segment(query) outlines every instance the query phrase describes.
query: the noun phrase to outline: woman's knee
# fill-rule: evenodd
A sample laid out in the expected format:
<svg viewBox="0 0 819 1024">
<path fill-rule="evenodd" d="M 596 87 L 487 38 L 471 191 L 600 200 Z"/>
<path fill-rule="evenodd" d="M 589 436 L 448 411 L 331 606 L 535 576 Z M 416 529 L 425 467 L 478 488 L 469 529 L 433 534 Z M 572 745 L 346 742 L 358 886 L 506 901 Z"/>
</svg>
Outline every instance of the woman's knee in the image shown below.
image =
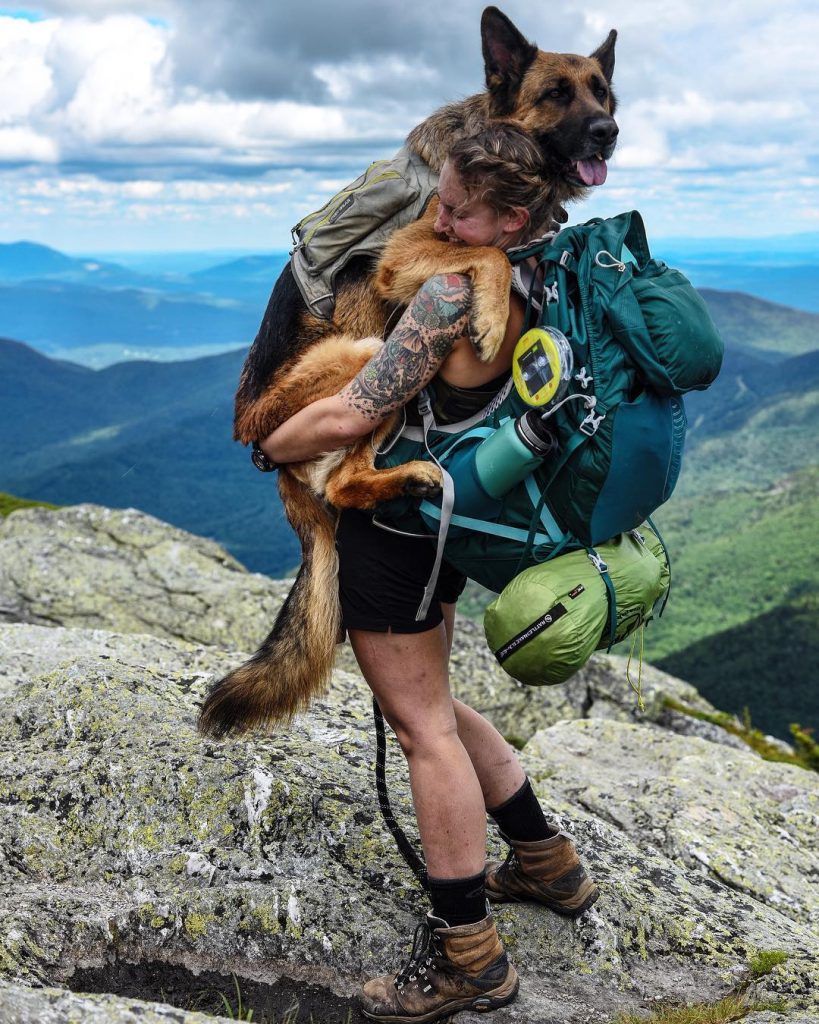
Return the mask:
<svg viewBox="0 0 819 1024">
<path fill-rule="evenodd" d="M 438 756 L 454 743 L 459 742 L 457 722 L 454 713 L 431 716 L 427 714 L 421 715 L 410 713 L 403 716 L 399 713 L 394 712 L 389 715 L 385 712 L 385 717 L 395 733 L 403 752 L 408 759 L 421 756 Z"/>
</svg>

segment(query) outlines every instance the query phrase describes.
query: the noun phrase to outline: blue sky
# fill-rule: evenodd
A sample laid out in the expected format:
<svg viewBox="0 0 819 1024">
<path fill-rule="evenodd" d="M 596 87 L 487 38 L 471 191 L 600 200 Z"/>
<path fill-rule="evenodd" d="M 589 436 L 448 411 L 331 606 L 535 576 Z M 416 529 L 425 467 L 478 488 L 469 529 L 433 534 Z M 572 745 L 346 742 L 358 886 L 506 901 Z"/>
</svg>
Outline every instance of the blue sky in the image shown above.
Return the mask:
<svg viewBox="0 0 819 1024">
<path fill-rule="evenodd" d="M 0 242 L 30 239 L 70 251 L 193 249 L 281 250 L 289 245 L 289 227 L 376 158 L 394 153 L 411 127 L 440 104 L 478 91 L 484 83 L 478 24 L 483 3 L 380 0 L 313 0 L 259 5 L 218 0 L 56 0 L 23 8 L 0 9 Z M 773 235 L 819 230 L 819 76 L 815 74 L 819 11 L 815 0 L 768 1 L 588 0 L 581 7 L 566 0 L 537 5 L 516 1 L 500 5 L 525 34 L 546 49 L 589 53 L 614 26 L 619 30 L 616 74 L 621 142 L 605 185 L 571 215 L 575 221 L 637 207 L 644 213 L 651 237 Z"/>
</svg>

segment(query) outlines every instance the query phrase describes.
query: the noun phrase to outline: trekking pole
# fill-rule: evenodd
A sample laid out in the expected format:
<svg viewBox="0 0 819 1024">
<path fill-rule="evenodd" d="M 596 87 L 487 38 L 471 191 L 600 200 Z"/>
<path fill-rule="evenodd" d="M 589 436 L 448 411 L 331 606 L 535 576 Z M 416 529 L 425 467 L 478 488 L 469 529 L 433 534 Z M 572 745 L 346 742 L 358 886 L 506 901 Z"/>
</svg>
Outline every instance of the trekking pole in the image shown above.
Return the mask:
<svg viewBox="0 0 819 1024">
<path fill-rule="evenodd" d="M 376 787 L 382 816 L 397 845 L 399 851 L 423 888 L 428 889 L 427 871 L 423 861 L 418 855 L 395 819 L 388 796 L 385 772 L 386 754 L 386 737 L 383 714 L 375 697 L 373 697 L 373 710 L 376 732 Z"/>
</svg>

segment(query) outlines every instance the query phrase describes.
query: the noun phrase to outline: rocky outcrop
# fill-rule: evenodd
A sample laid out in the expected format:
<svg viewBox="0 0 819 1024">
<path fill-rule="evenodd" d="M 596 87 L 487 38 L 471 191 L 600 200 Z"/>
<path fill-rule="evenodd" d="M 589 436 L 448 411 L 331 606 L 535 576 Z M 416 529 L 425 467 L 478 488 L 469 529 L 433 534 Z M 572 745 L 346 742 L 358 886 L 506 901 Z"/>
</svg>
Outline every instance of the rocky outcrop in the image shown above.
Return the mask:
<svg viewBox="0 0 819 1024">
<path fill-rule="evenodd" d="M 162 529 L 185 551 L 208 551 L 197 593 L 203 608 L 221 608 L 226 624 L 241 620 L 228 595 L 241 603 L 254 591 L 275 605 L 275 585 L 246 573 L 207 544 L 151 521 L 155 543 L 110 568 L 112 617 L 80 629 L 56 572 L 40 576 L 56 589 L 20 598 L 22 576 L 8 572 L 3 544 L 25 535 L 15 512 L 0 535 L 4 603 L 30 620 L 0 627 L 0 1020 L 37 1022 L 215 1019 L 166 1005 L 172 971 L 192 979 L 235 973 L 245 991 L 276 982 L 325 1000 L 321 1021 L 344 1021 L 343 1005 L 364 975 L 399 964 L 425 901 L 379 816 L 372 780 L 374 746 L 368 692 L 343 648 L 330 694 L 288 728 L 269 735 L 215 742 L 196 735 L 196 709 L 210 681 L 242 658 L 240 632 L 219 646 L 195 633 L 188 605 L 157 584 L 167 552 Z M 454 659 L 455 688 L 515 738 L 541 800 L 560 824 L 572 831 L 602 889 L 599 903 L 575 923 L 527 905 L 499 909 L 498 924 L 523 979 L 520 999 L 492 1019 L 539 1024 L 612 1021 L 619 1010 L 649 1008 L 659 1001 L 704 1002 L 746 986 L 750 999 L 777 1005 L 745 1018 L 755 1024 L 819 1021 L 816 831 L 819 823 L 819 775 L 761 760 L 751 751 L 676 732 L 667 720 L 666 697 L 705 711 L 709 707 L 691 688 L 656 671 L 643 671 L 644 716 L 637 712 L 621 659 L 601 657 L 565 687 L 526 691 L 511 685 L 484 650 L 475 627 L 463 623 Z M 156 588 L 158 635 L 133 632 L 127 596 L 148 578 Z M 393 805 L 411 836 L 411 808 L 404 764 L 394 741 L 387 761 Z M 85 508 L 56 513 L 64 547 L 71 548 L 69 522 L 105 522 L 132 515 Z M 161 979 L 141 1003 L 119 997 L 122 967 Z M 752 968 L 760 951 L 781 950 L 788 958 L 754 981 Z M 83 602 L 94 586 L 74 571 L 67 578 Z M 62 626 L 42 624 L 46 607 L 57 608 Z M 82 533 L 82 557 L 92 559 L 91 542 Z M 33 519 L 47 530 L 47 512 Z"/>
<path fill-rule="evenodd" d="M 19 511 L 0 521 L 0 621 L 98 628 L 179 638 L 195 642 L 252 650 L 268 630 L 289 588 L 286 583 L 248 572 L 215 542 L 191 535 L 134 509 L 113 510 L 89 504 L 53 511 L 37 507 Z"/>
<path fill-rule="evenodd" d="M 186 1012 L 165 1004 L 150 1004 L 142 1000 L 130 1000 L 108 995 L 84 996 L 74 994 L 63 989 L 43 988 L 34 990 L 21 985 L 10 985 L 0 988 L 2 1004 L 2 1019 L 5 1024 L 63 1024 L 68 1021 L 80 1024 L 178 1024 L 211 1024 L 235 1019 L 196 1012 Z"/>
</svg>

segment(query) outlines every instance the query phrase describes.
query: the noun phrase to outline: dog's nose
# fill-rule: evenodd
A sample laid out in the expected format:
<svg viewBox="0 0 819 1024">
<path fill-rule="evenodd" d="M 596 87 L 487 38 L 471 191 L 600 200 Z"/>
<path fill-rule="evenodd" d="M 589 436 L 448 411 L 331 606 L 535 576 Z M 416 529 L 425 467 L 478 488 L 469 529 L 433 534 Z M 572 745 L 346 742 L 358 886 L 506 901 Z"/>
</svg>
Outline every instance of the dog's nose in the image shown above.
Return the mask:
<svg viewBox="0 0 819 1024">
<path fill-rule="evenodd" d="M 617 137 L 619 130 L 617 123 L 613 118 L 607 116 L 592 118 L 588 126 L 588 133 L 592 140 L 602 148 L 605 148 L 613 144 Z"/>
</svg>

